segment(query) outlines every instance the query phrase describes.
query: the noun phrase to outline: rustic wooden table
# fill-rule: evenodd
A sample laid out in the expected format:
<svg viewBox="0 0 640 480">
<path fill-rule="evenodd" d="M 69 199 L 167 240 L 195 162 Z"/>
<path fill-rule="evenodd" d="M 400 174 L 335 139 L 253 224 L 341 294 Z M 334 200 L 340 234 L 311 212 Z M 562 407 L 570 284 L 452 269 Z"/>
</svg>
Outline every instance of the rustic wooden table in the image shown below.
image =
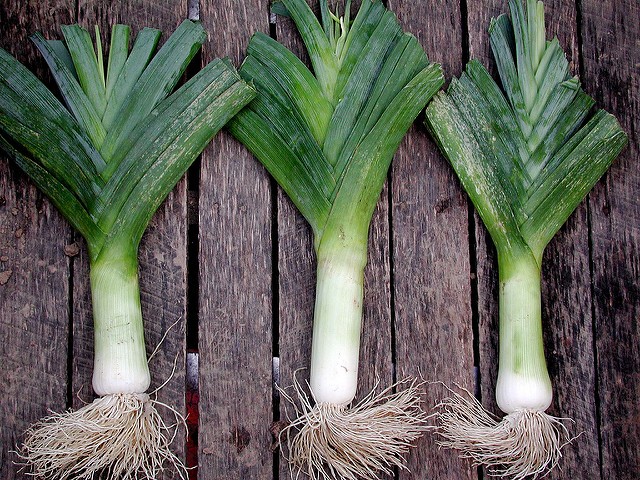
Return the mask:
<svg viewBox="0 0 640 480">
<path fill-rule="evenodd" d="M 183 411 L 185 407 L 185 351 L 199 349 L 199 479 L 290 479 L 288 468 L 271 449 L 270 424 L 282 416 L 284 406 L 274 393 L 272 367 L 277 356 L 281 384 L 290 384 L 293 371 L 308 364 L 314 285 L 314 263 L 308 226 L 248 152 L 224 133 L 218 136 L 154 218 L 141 246 L 141 288 L 148 346 L 151 352 L 166 330 L 177 321 L 151 365 L 156 387 L 166 381 L 176 360 L 176 373 L 157 395 Z M 552 413 L 575 419 L 575 431 L 585 432 L 570 445 L 552 479 L 640 479 L 640 169 L 637 124 L 640 120 L 640 4 L 635 0 L 547 0 L 548 33 L 557 34 L 585 88 L 602 107 L 616 114 L 630 137 L 630 144 L 548 247 L 544 260 L 544 335 L 555 392 Z M 362 392 L 407 373 L 456 383 L 480 394 L 487 407 L 497 412 L 492 398 L 496 374 L 496 268 L 494 248 L 451 170 L 420 125 L 411 131 L 399 150 L 373 220 L 366 280 L 366 305 L 360 375 Z M 85 248 L 81 239 L 19 170 L 2 155 L 0 169 L 0 479 L 20 478 L 12 450 L 29 424 L 52 410 L 63 410 L 91 399 L 92 331 Z M 183 0 L 22 0 L 0 2 L 0 45 L 47 79 L 46 67 L 26 37 L 37 29 L 57 39 L 61 23 L 98 24 L 106 33 L 113 22 L 173 30 L 180 20 L 196 12 Z M 507 9 L 502 0 L 387 0 L 405 28 L 418 36 L 432 60 L 442 63 L 448 77 L 459 74 L 468 58 L 479 58 L 492 66 L 486 31 L 489 19 Z M 301 46 L 288 20 L 269 16 L 269 0 L 200 0 L 199 17 L 210 35 L 198 62 L 227 55 L 238 65 L 252 32 L 266 31 L 298 52 Z M 397 473 L 402 480 L 476 479 L 487 476 L 451 452 L 439 450 L 429 435 L 418 444 L 408 460 L 411 471 Z M 431 406 L 444 393 L 436 387 L 427 390 L 426 403 Z M 184 453 L 185 437 L 176 439 L 176 450 Z"/>
</svg>

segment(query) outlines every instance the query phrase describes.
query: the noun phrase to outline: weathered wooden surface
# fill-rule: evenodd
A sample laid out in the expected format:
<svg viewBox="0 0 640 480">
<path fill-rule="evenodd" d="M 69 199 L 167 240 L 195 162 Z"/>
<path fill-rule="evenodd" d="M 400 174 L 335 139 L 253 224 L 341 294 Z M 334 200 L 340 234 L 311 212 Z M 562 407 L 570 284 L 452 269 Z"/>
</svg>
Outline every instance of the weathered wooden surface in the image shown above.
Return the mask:
<svg viewBox="0 0 640 480">
<path fill-rule="evenodd" d="M 449 379 L 472 391 L 474 386 L 472 317 L 470 289 L 471 280 L 467 202 L 452 170 L 442 159 L 437 148 L 421 125 L 411 130 L 401 146 L 392 165 L 391 186 L 393 265 L 396 354 L 396 368 L 400 375 L 422 375 L 426 381 Z M 449 81 L 452 75 L 459 75 L 462 69 L 464 50 L 462 42 L 462 14 L 459 2 L 447 1 L 435 12 L 431 3 L 405 0 L 391 0 L 389 7 L 397 12 L 404 28 L 414 34 L 424 47 L 430 60 L 441 64 Z M 455 452 L 438 449 L 433 436 L 429 435 L 421 440 L 409 461 L 410 472 L 401 472 L 401 479 L 430 478 L 470 479 L 476 476 L 468 461 L 459 461 Z M 431 385 L 426 392 L 425 405 L 434 406 L 445 392 L 439 385 Z"/>
<path fill-rule="evenodd" d="M 602 457 L 601 471 L 602 477 L 628 480 L 640 478 L 640 293 L 640 139 L 637 131 L 640 118 L 640 6 L 636 1 L 606 1 L 584 0 L 582 4 L 582 53 L 585 89 L 598 100 L 599 105 L 615 114 L 630 137 L 630 144 L 590 196 L 590 237 L 592 245 L 593 301 L 597 389 L 597 406 Z"/>
<path fill-rule="evenodd" d="M 200 281 L 199 323 L 200 379 L 199 478 L 270 478 L 273 470 L 273 455 L 270 449 L 271 436 L 268 429 L 273 419 L 272 390 L 272 237 L 271 190 L 268 175 L 245 150 L 224 131 L 202 155 L 199 195 Z M 203 51 L 203 63 L 216 57 L 229 56 L 237 66 L 243 57 L 250 37 L 255 31 L 269 32 L 268 0 L 249 0 L 239 4 L 230 0 L 203 2 L 200 17 L 209 34 L 209 40 Z"/>
<path fill-rule="evenodd" d="M 152 365 L 155 385 L 169 376 L 175 359 L 178 365 L 172 381 L 158 393 L 159 398 L 183 410 L 187 277 L 194 282 L 189 330 L 197 333 L 200 361 L 199 479 L 289 480 L 289 469 L 271 449 L 270 423 L 286 417 L 286 406 L 273 391 L 272 357 L 278 357 L 280 384 L 289 385 L 296 369 L 308 367 L 315 273 L 310 233 L 304 220 L 248 152 L 223 132 L 213 141 L 192 173 L 190 186 L 183 180 L 156 216 L 142 243 L 140 261 L 142 298 L 148 346 L 152 350 L 170 325 L 177 321 Z M 575 419 L 574 433 L 585 431 L 565 452 L 560 469 L 548 478 L 640 479 L 640 299 L 640 173 L 637 128 L 640 98 L 639 8 L 637 1 L 546 1 L 548 33 L 558 36 L 584 86 L 600 106 L 616 114 L 630 137 L 630 145 L 549 246 L 544 256 L 543 310 L 545 346 L 555 389 L 553 413 Z M 494 398 L 497 346 L 497 277 L 494 249 L 478 217 L 473 213 L 453 173 L 421 127 L 412 129 L 398 151 L 372 224 L 366 282 L 360 395 L 372 387 L 378 377 L 383 385 L 405 375 L 422 374 L 426 380 L 442 379 L 479 392 L 485 405 L 497 413 Z M 60 410 L 91 398 L 92 334 L 84 244 L 24 176 L 3 155 L 0 164 L 0 399 L 0 479 L 22 478 L 11 452 L 26 427 L 50 409 Z M 188 14 L 187 1 L 52 1 L 0 3 L 0 44 L 46 79 L 44 64 L 25 38 L 36 29 L 59 37 L 59 25 L 76 21 L 88 26 L 97 23 L 105 33 L 114 21 L 171 30 Z M 443 64 L 448 78 L 460 73 L 467 58 L 478 58 L 493 69 L 486 31 L 489 19 L 507 8 L 501 0 L 424 2 L 388 0 L 406 30 L 416 35 L 432 60 Z M 239 65 L 252 32 L 268 32 L 304 58 L 304 50 L 289 20 L 270 16 L 268 0 L 200 2 L 199 16 L 210 36 L 201 56 L 201 64 L 222 55 Z M 407 460 L 412 472 L 398 472 L 398 480 L 476 479 L 487 476 L 450 452 L 436 449 L 432 436 L 420 441 Z M 187 256 L 187 187 L 192 191 L 196 249 Z M 434 385 L 426 391 L 425 403 L 432 406 L 444 392 Z M 80 255 L 68 257 L 64 248 L 78 240 Z M 174 445 L 178 453 L 185 449 L 182 435 Z"/>
<path fill-rule="evenodd" d="M 18 459 L 12 451 L 29 424 L 47 414 L 49 409 L 64 410 L 68 405 L 69 378 L 68 373 L 69 328 L 71 315 L 69 299 L 71 266 L 69 258 L 65 256 L 64 247 L 72 242 L 72 230 L 50 202 L 10 163 L 4 154 L 0 152 L 0 406 L 0 478 L 11 480 L 21 477 L 13 463 Z M 34 47 L 27 41 L 16 42 L 17 37 L 23 39 L 35 29 L 41 29 L 48 35 L 57 34 L 57 24 L 72 22 L 74 12 L 67 1 L 54 0 L 42 2 L 36 0 L 10 5 L 0 4 L 0 45 L 19 58 L 40 76 L 46 78 L 46 66 Z"/>
</svg>

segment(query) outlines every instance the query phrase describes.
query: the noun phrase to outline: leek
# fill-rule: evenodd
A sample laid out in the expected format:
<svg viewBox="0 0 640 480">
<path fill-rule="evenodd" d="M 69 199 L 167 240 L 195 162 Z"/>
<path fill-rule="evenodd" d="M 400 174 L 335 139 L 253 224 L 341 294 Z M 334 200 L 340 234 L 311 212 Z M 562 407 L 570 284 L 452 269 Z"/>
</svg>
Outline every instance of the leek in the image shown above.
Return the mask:
<svg viewBox="0 0 640 480">
<path fill-rule="evenodd" d="M 146 393 L 150 383 L 144 339 L 138 282 L 137 250 L 141 237 L 154 212 L 217 131 L 256 94 L 226 60 L 214 60 L 171 95 L 173 89 L 206 38 L 205 30 L 197 23 L 185 20 L 155 54 L 161 31 L 147 28 L 141 30 L 129 52 L 130 27 L 122 25 L 113 26 L 106 72 L 97 28 L 95 53 L 90 34 L 78 25 L 62 26 L 64 41 L 49 41 L 36 33 L 32 39 L 49 65 L 66 107 L 29 70 L 0 48 L 0 145 L 31 178 L 86 240 L 90 264 L 90 277 L 95 336 L 93 388 L 99 398 L 81 409 L 51 416 L 30 427 L 19 453 L 35 477 L 55 479 L 92 479 L 104 475 L 117 479 L 157 478 L 167 461 L 181 478 L 187 478 L 183 464 L 169 449 L 173 436 L 155 408 L 156 402 Z"/>
<path fill-rule="evenodd" d="M 578 79 L 569 75 L 568 63 L 557 39 L 546 41 L 543 2 L 526 0 L 526 11 L 519 0 L 509 0 L 511 19 L 504 15 L 492 20 L 489 31 L 491 44 L 501 81 L 502 90 L 478 61 L 471 61 L 459 80 L 453 80 L 447 92 L 438 94 L 426 110 L 426 124 L 451 164 L 482 219 L 497 249 L 499 285 L 499 365 L 496 392 L 497 405 L 507 415 L 498 422 L 474 399 L 468 399 L 456 394 L 442 403 L 440 432 L 443 445 L 460 449 L 477 463 L 492 466 L 492 473 L 519 479 L 543 475 L 558 463 L 563 445 L 569 441 L 568 431 L 560 420 L 545 413 L 552 400 L 552 387 L 545 360 L 541 319 L 541 267 L 544 248 L 623 148 L 627 139 L 615 118 L 601 110 L 589 115 L 594 102 L 580 87 Z"/>
<path fill-rule="evenodd" d="M 230 132 L 242 142 L 270 172 L 312 227 L 317 265 L 317 274 L 310 375 L 311 401 L 297 388 L 301 403 L 298 419 L 289 426 L 289 460 L 294 467 L 314 478 L 376 478 L 376 471 L 392 472 L 394 465 L 402 465 L 402 456 L 423 430 L 423 418 L 416 386 L 397 393 L 371 394 L 355 407 L 348 408 L 356 395 L 363 298 L 363 275 L 366 262 L 369 224 L 393 156 L 408 128 L 443 82 L 441 66 L 430 63 L 414 36 L 403 32 L 395 16 L 377 0 L 364 2 L 352 22 L 348 0 L 342 17 L 328 10 L 327 0 L 320 0 L 321 24 L 304 0 L 284 0 L 277 8 L 293 18 L 309 54 L 314 74 L 291 52 L 268 36 L 258 33 L 251 40 L 245 60 L 240 69 L 241 76 L 254 84 L 259 94 L 254 101 L 229 123 Z"/>
</svg>

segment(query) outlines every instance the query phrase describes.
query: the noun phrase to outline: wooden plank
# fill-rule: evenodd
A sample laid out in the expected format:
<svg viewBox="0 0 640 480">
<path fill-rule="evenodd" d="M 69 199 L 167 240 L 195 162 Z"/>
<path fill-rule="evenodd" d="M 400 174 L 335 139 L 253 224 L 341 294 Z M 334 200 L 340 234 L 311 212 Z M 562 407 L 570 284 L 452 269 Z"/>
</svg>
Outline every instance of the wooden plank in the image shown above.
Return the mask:
<svg viewBox="0 0 640 480">
<path fill-rule="evenodd" d="M 428 136 L 422 125 L 410 131 L 397 154 L 392 169 L 393 273 L 397 371 L 407 374 L 421 374 L 429 381 L 441 380 L 451 385 L 457 384 L 473 391 L 474 387 L 473 343 L 468 218 L 467 202 L 451 168 Z M 461 72 L 463 56 L 461 11 L 459 2 L 454 0 L 432 3 L 393 0 L 388 3 L 396 11 L 405 29 L 416 35 L 431 61 L 441 64 L 448 79 Z M 457 458 L 457 452 L 437 448 L 434 435 L 426 435 L 411 455 L 409 465 L 412 473 L 400 472 L 400 479 L 476 479 L 476 471 L 469 462 Z M 427 386 L 424 408 L 432 407 L 448 393 L 439 386 Z"/>
<path fill-rule="evenodd" d="M 141 242 L 139 253 L 139 277 L 142 309 L 148 357 L 162 340 L 162 345 L 155 357 L 149 363 L 152 380 L 150 392 L 167 382 L 157 393 L 157 399 L 186 415 L 184 390 L 185 380 L 185 346 L 187 249 L 186 245 L 187 213 L 186 182 L 183 178 L 154 216 Z M 163 33 L 161 43 L 165 41 L 187 14 L 187 3 L 182 0 L 174 0 L 160 4 L 131 1 L 116 2 L 104 1 L 80 1 L 78 22 L 91 31 L 94 25 L 99 25 L 106 50 L 113 23 L 123 23 L 132 26 L 133 35 L 144 27 L 159 28 Z M 73 378 L 74 408 L 93 398 L 91 379 L 93 365 L 93 331 L 88 272 L 88 259 L 83 242 L 79 239 L 81 253 L 74 264 L 74 287 Z M 185 451 L 185 432 L 180 428 L 171 448 L 183 460 Z M 161 411 L 168 425 L 174 423 L 176 419 L 170 411 Z M 162 478 L 171 478 L 171 471 Z"/>
<path fill-rule="evenodd" d="M 585 431 L 566 451 L 559 470 L 548 478 L 599 478 L 600 453 L 602 478 L 630 479 L 640 477 L 640 433 L 637 426 L 640 361 L 638 287 L 640 226 L 637 122 L 638 6 L 633 3 L 582 1 L 580 16 L 571 2 L 546 1 L 549 34 L 558 34 L 577 74 L 579 39 L 584 57 L 583 87 L 603 106 L 616 114 L 632 137 L 631 145 L 590 198 L 590 211 L 583 203 L 545 252 L 543 275 L 545 345 L 556 392 L 552 412 L 576 419 L 575 432 Z M 315 263 L 308 225 L 281 192 L 272 200 L 268 177 L 256 161 L 226 135 L 221 135 L 204 156 L 200 189 L 200 299 L 201 395 L 200 478 L 291 478 L 287 466 L 274 467 L 267 427 L 274 416 L 271 392 L 271 347 L 280 352 L 282 385 L 289 385 L 294 369 L 308 364 L 315 285 Z M 377 375 L 385 385 L 395 376 L 420 372 L 428 379 L 444 377 L 473 390 L 472 315 L 466 203 L 458 182 L 421 127 L 412 130 L 394 161 L 390 189 L 383 192 L 372 226 L 366 281 L 360 392 L 368 391 Z M 72 239 L 71 229 L 27 179 L 4 159 L 0 163 L 0 339 L 0 377 L 4 395 L 0 403 L 0 478 L 19 478 L 10 452 L 28 423 L 47 413 L 91 398 L 92 334 L 87 262 L 84 253 L 70 262 L 63 249 Z M 184 180 L 155 218 L 141 246 L 141 290 L 149 349 L 153 349 L 169 325 L 185 315 L 186 263 L 186 187 Z M 457 1 L 428 8 L 419 2 L 389 0 L 405 28 L 417 35 L 432 60 L 442 62 L 448 74 L 460 74 L 463 30 Z M 497 349 L 497 274 L 494 249 L 476 215 L 474 224 L 477 256 L 480 363 L 483 401 L 493 412 Z M 16 41 L 37 28 L 56 38 L 59 24 L 73 22 L 75 4 L 51 1 L 0 6 L 3 20 L 0 44 L 42 71 L 43 65 L 28 42 Z M 201 15 L 212 40 L 204 57 L 230 55 L 237 64 L 253 30 L 268 31 L 266 0 L 239 10 L 228 1 L 219 6 L 204 5 Z M 114 21 L 175 29 L 187 6 L 131 2 L 79 2 L 79 18 L 87 27 L 97 23 L 104 29 Z M 399 479 L 476 478 L 475 470 L 453 453 L 435 449 L 432 436 L 424 438 L 409 458 L 411 473 L 399 472 Z M 172 330 L 152 368 L 155 385 L 164 381 L 177 357 L 178 370 L 170 383 L 158 396 L 183 410 L 184 321 Z M 489 18 L 505 10 L 505 4 L 496 0 L 467 5 L 470 55 L 491 63 L 486 30 Z M 74 314 L 72 398 L 68 398 L 67 355 L 70 299 Z M 277 37 L 298 52 L 301 47 L 289 21 L 277 20 Z M 442 393 L 429 388 L 425 402 L 432 404 Z M 272 330 L 272 305 L 276 305 L 280 323 Z M 277 230 L 271 225 L 272 204 L 277 203 Z M 273 280 L 272 255 L 277 255 L 278 278 Z M 582 38 L 577 37 L 576 18 L 581 18 Z M 594 252 L 589 257 L 588 223 Z M 395 301 L 393 318 L 390 311 L 391 287 Z M 389 216 L 393 221 L 393 238 L 389 232 Z"/>
<path fill-rule="evenodd" d="M 599 465 L 598 442 L 596 431 L 595 385 L 590 285 L 588 238 L 588 224 L 586 216 L 586 207 L 584 202 L 548 246 L 543 259 L 542 299 L 546 357 L 554 386 L 554 399 L 549 412 L 555 415 L 571 418 L 577 423 L 571 429 L 574 434 L 585 432 L 572 444 L 564 449 L 560 467 L 547 478 L 564 478 L 567 471 L 577 478 L 592 478 L 595 465 Z M 479 217 L 475 214 L 477 253 L 481 396 L 484 404 L 490 411 L 499 413 L 494 397 L 498 354 L 497 265 L 494 247 Z M 575 5 L 571 2 L 545 1 L 547 37 L 558 36 L 562 47 L 567 53 L 572 71 L 578 73 L 578 49 Z M 495 0 L 481 4 L 469 3 L 469 43 L 471 58 L 480 58 L 495 74 L 495 64 L 490 50 L 487 30 L 490 18 L 506 12 L 505 3 Z"/>
<path fill-rule="evenodd" d="M 285 387 L 292 385 L 294 372 L 304 367 L 297 375 L 298 380 L 304 383 L 308 380 L 311 350 L 312 324 L 315 299 L 316 262 L 311 231 L 307 223 L 283 192 L 279 189 L 278 204 L 279 340 L 280 384 Z M 393 384 L 392 333 L 390 279 L 388 191 L 385 186 L 372 219 L 369 236 L 367 265 L 365 269 L 363 316 L 356 401 L 371 391 L 378 381 L 381 388 Z M 291 19 L 276 17 L 276 39 L 309 64 L 305 48 Z M 287 461 L 281 460 L 280 478 L 285 479 L 291 478 Z M 283 401 L 280 406 L 280 418 L 286 419 L 292 407 Z M 353 2 L 354 15 L 361 2 Z M 310 6 L 317 10 L 317 2 L 309 1 Z"/>
<path fill-rule="evenodd" d="M 593 324 L 591 290 L 591 278 L 589 274 L 589 239 L 586 201 L 582 203 L 547 247 L 543 260 L 542 274 L 543 326 L 545 333 L 545 348 L 550 373 L 554 387 L 554 399 L 549 411 L 554 415 L 573 419 L 575 426 L 568 425 L 574 435 L 581 434 L 572 444 L 564 449 L 560 467 L 549 475 L 548 479 L 565 479 L 568 471 L 576 478 L 594 478 L 594 468 L 600 462 L 597 431 L 595 359 L 593 349 Z M 557 36 L 570 61 L 570 71 L 579 75 L 579 62 L 577 16 L 575 4 L 556 0 L 545 4 L 548 39 Z"/>
<path fill-rule="evenodd" d="M 595 330 L 598 367 L 598 382 L 602 468 L 602 479 L 628 480 L 640 478 L 640 404 L 638 398 L 640 391 L 640 331 L 638 321 L 640 317 L 640 289 L 638 280 L 640 269 L 640 210 L 639 206 L 640 172 L 638 161 L 640 150 L 637 126 L 640 119 L 640 80 L 637 73 L 640 62 L 640 50 L 638 42 L 640 35 L 640 3 L 632 1 L 600 1 L 586 0 L 581 2 L 582 50 L 585 88 L 597 100 L 597 105 L 615 114 L 631 139 L 628 146 L 590 196 L 590 216 L 592 231 Z"/>
<path fill-rule="evenodd" d="M 0 151 L 0 336 L 2 340 L 0 348 L 0 421 L 3 427 L 0 432 L 0 478 L 10 480 L 24 477 L 15 463 L 18 459 L 13 451 L 23 439 L 23 434 L 29 425 L 48 414 L 50 410 L 63 411 L 68 405 L 68 371 L 67 356 L 70 315 L 69 302 L 69 259 L 65 255 L 65 246 L 71 242 L 71 228 L 51 203 L 41 194 L 4 153 Z M 0 31 L 0 45 L 33 71 L 51 87 L 52 83 L 46 65 L 28 38 L 36 29 L 47 35 L 58 34 L 57 24 L 70 22 L 75 12 L 74 2 L 56 0 L 44 1 L 4 2 L 0 5 L 2 24 Z"/>
<path fill-rule="evenodd" d="M 272 283 L 271 194 L 268 176 L 246 149 L 225 133 L 217 137 L 203 155 L 200 182 L 200 312 L 199 343 L 201 364 L 200 379 L 199 479 L 227 478 L 268 479 L 272 477 L 273 465 L 269 427 L 273 419 L 272 388 Z M 200 17 L 209 34 L 209 42 L 204 50 L 203 61 L 208 61 L 215 57 L 229 56 L 236 65 L 240 63 L 251 35 L 256 31 L 268 32 L 268 0 L 252 0 L 239 4 L 230 0 L 215 2 L 202 2 Z"/>
</svg>

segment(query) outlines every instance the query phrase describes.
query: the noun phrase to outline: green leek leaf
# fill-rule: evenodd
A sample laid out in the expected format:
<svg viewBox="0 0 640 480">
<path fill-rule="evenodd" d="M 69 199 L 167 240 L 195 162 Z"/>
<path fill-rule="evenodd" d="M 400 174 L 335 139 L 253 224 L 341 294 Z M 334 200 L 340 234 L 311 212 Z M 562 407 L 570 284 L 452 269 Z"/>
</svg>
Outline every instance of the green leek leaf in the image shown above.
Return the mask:
<svg viewBox="0 0 640 480">
<path fill-rule="evenodd" d="M 126 64 L 129 53 L 129 44 L 131 31 L 130 27 L 126 25 L 117 24 L 112 27 L 111 36 L 111 40 L 109 50 L 108 69 L 106 79 L 106 84 L 105 91 L 107 102 L 111 96 L 117 81 Z"/>
<path fill-rule="evenodd" d="M 79 201 L 88 208 L 95 205 L 97 200 L 95 196 L 104 183 L 96 171 L 102 164 L 100 158 L 93 149 L 88 138 L 74 122 L 71 116 L 53 94 L 42 85 L 36 77 L 3 50 L 0 51 L 0 128 L 5 131 L 42 163 L 45 168 L 61 182 L 78 192 Z M 34 92 L 26 98 L 21 92 Z"/>
<path fill-rule="evenodd" d="M 293 19 L 304 42 L 311 60 L 316 77 L 321 88 L 327 98 L 333 99 L 333 88 L 335 84 L 335 77 L 338 69 L 337 60 L 330 42 L 325 32 L 306 2 L 284 0 L 283 2 L 287 10 Z M 320 2 L 325 4 L 324 11 L 326 11 L 326 2 Z"/>
<path fill-rule="evenodd" d="M 118 222 L 117 228 L 138 239 L 146 226 L 139 218 L 146 218 L 147 212 L 153 213 L 197 155 L 201 152 L 212 137 L 229 119 L 229 111 L 236 113 L 255 95 L 223 60 L 214 60 L 176 92 L 161 102 L 137 128 L 132 137 L 138 138 L 136 143 L 129 149 L 103 191 L 104 203 L 109 207 L 103 209 L 99 224 L 104 230 L 113 231 L 112 235 L 118 235 L 114 222 Z M 135 231 L 129 229 L 135 223 Z"/>
<path fill-rule="evenodd" d="M 542 1 L 526 0 L 526 12 L 519 0 L 510 0 L 511 18 L 502 15 L 490 23 L 490 38 L 500 77 L 502 91 L 478 61 L 471 61 L 459 81 L 453 80 L 446 94 L 442 94 L 427 108 L 426 123 L 454 168 L 499 249 L 508 249 L 510 245 L 527 246 L 540 264 L 543 249 L 584 197 L 607 169 L 626 143 L 626 136 L 615 119 L 600 110 L 586 123 L 595 102 L 581 89 L 578 79 L 570 77 L 568 63 L 556 39 L 546 42 Z"/>
<path fill-rule="evenodd" d="M 12 145 L 9 139 L 0 134 L 0 147 L 11 155 L 21 169 L 27 174 L 40 190 L 48 196 L 59 210 L 69 212 L 69 220 L 82 235 L 90 242 L 99 241 L 95 244 L 90 244 L 90 248 L 97 248 L 104 235 L 98 228 L 90 214 L 71 191 L 54 177 L 35 160 L 22 153 Z"/>
<path fill-rule="evenodd" d="M 247 49 L 248 56 L 242 67 L 243 76 L 263 85 L 263 90 L 273 93 L 277 92 L 283 103 L 294 106 L 296 113 L 300 115 L 318 144 L 323 145 L 327 128 L 333 112 L 333 107 L 330 101 L 324 95 L 317 80 L 300 60 L 292 53 L 277 42 L 264 34 L 258 33 L 252 39 Z"/>
<path fill-rule="evenodd" d="M 102 121 L 105 128 L 110 129 L 119 117 L 121 108 L 128 97 L 132 94 L 132 90 L 147 66 L 155 51 L 161 35 L 159 30 L 148 28 L 144 28 L 138 34 L 132 49 L 127 58 L 118 75 L 114 74 L 112 91 L 108 91 L 108 99 L 107 104 Z M 117 30 L 116 35 L 123 35 L 124 32 Z M 111 69 L 111 65 L 109 65 L 109 72 Z"/>
<path fill-rule="evenodd" d="M 50 47 L 53 51 L 55 55 L 63 62 L 67 69 L 74 77 L 77 81 L 78 79 L 73 62 L 70 54 L 64 42 L 60 40 L 47 40 Z"/>
<path fill-rule="evenodd" d="M 204 40 L 206 34 L 199 24 L 185 20 L 154 56 L 160 31 L 143 28 L 129 53 L 129 27 L 121 25 L 113 26 L 110 54 L 106 69 L 102 62 L 101 47 L 95 53 L 88 33 L 78 26 L 64 27 L 66 44 L 45 40 L 39 33 L 32 37 L 50 66 L 68 109 L 32 74 L 8 53 L 0 48 L 0 145 L 49 197 L 71 223 L 87 239 L 91 261 L 95 261 L 106 246 L 123 242 L 136 247 L 154 211 L 217 131 L 255 95 L 254 90 L 245 83 L 227 60 L 214 60 L 173 94 L 169 95 Z"/>
<path fill-rule="evenodd" d="M 148 115 L 155 107 L 175 86 L 188 65 L 206 38 L 206 33 L 199 23 L 184 21 L 176 30 L 150 61 L 125 98 L 117 113 L 118 120 L 112 124 L 110 129 L 100 150 L 108 165 L 109 174 L 118 167 L 109 161 L 121 147 L 137 124 Z"/>
<path fill-rule="evenodd" d="M 69 108 L 82 128 L 90 137 L 94 145 L 101 145 L 107 133 L 101 121 L 101 114 L 95 110 L 95 106 L 85 92 L 78 80 L 77 70 L 70 70 L 64 56 L 58 56 L 58 52 L 63 51 L 61 46 L 56 50 L 52 49 L 52 44 L 43 38 L 41 34 L 37 33 L 30 37 L 45 59 Z"/>
<path fill-rule="evenodd" d="M 93 105 L 96 113 L 101 117 L 106 106 L 104 69 L 101 66 L 102 62 L 101 55 L 99 61 L 94 50 L 93 43 L 89 34 L 86 30 L 77 25 L 63 25 L 61 28 L 73 62 L 81 87 Z M 99 38 L 96 45 L 100 45 Z"/>
<path fill-rule="evenodd" d="M 364 2 L 352 22 L 347 14 L 349 4 L 342 19 L 329 12 L 326 0 L 320 2 L 322 25 L 303 0 L 286 0 L 282 3 L 297 25 L 310 57 L 314 73 L 282 45 L 259 33 L 252 38 L 240 74 L 257 87 L 258 97 L 229 124 L 230 131 L 256 155 L 282 187 L 310 224 L 319 241 L 327 228 L 334 234 L 346 225 L 366 237 L 369 223 L 394 153 L 407 130 L 422 108 L 444 82 L 441 67 L 429 63 L 423 49 L 412 35 L 403 33 L 395 16 L 378 1 Z"/>
</svg>

